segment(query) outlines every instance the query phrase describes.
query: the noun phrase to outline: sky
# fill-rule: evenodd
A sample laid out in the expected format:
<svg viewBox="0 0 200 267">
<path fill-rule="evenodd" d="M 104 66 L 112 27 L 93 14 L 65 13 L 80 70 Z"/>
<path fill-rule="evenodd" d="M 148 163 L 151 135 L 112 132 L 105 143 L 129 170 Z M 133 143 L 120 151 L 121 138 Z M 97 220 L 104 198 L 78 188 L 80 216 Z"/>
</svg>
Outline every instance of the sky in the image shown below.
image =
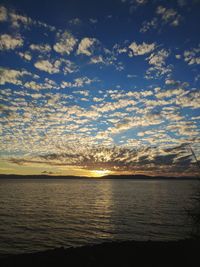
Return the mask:
<svg viewBox="0 0 200 267">
<path fill-rule="evenodd" d="M 200 0 L 175 0 L 171 1 L 157 0 L 64 0 L 41 1 L 35 0 L 0 0 L 0 111 L 1 131 L 0 174 L 39 174 L 62 175 L 99 176 L 110 174 L 135 174 L 177 176 L 198 176 L 199 170 L 191 149 L 200 161 L 200 39 L 200 25 Z"/>
</svg>

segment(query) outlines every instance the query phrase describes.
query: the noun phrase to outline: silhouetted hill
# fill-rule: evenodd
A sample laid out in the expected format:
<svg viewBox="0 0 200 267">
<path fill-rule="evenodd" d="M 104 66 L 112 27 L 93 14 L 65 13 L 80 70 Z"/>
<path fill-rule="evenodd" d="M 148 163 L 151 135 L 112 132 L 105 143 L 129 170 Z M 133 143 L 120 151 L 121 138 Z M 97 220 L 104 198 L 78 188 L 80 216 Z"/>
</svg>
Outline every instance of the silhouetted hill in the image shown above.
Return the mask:
<svg viewBox="0 0 200 267">
<path fill-rule="evenodd" d="M 170 180 L 179 179 L 200 179 L 200 177 L 177 177 L 159 176 L 155 176 L 137 175 L 109 175 L 101 177 L 94 177 L 76 176 L 66 176 L 40 175 L 15 175 L 11 174 L 7 175 L 3 174 L 0 174 L 0 179 L 99 179 L 103 180 L 108 179 L 148 179 L 146 180 L 155 179 L 172 179 Z"/>
</svg>

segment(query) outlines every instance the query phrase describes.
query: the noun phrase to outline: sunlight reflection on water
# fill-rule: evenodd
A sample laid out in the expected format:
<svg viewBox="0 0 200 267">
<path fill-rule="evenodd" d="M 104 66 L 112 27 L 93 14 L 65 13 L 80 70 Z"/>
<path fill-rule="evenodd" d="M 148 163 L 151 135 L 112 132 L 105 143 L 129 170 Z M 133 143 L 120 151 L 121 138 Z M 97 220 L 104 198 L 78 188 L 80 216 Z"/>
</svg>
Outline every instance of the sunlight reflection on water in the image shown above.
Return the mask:
<svg viewBox="0 0 200 267">
<path fill-rule="evenodd" d="M 125 240 L 129 239 L 140 240 L 169 240 L 185 238 L 189 236 L 191 232 L 191 220 L 188 216 L 186 209 L 190 209 L 195 205 L 193 197 L 200 189 L 200 182 L 193 180 L 191 181 L 135 180 L 28 180 L 2 180 L 0 183 L 0 253 L 15 253 L 33 251 L 61 246 L 68 247 L 113 240 Z"/>
</svg>

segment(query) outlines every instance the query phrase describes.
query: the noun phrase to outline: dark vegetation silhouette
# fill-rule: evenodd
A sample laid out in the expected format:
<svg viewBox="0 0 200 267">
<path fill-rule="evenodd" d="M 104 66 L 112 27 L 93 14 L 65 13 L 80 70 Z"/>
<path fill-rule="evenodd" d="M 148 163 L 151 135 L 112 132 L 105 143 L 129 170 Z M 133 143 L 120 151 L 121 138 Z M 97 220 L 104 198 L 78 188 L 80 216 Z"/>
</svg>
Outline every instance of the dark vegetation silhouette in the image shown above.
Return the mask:
<svg viewBox="0 0 200 267">
<path fill-rule="evenodd" d="M 200 193 L 199 191 L 195 197 L 194 195 L 194 199 L 196 204 L 193 209 L 188 211 L 189 216 L 193 219 L 192 220 L 193 223 L 191 235 L 193 239 L 198 240 L 200 240 Z M 195 153 L 190 144 L 189 145 L 189 146 L 191 153 L 195 160 L 198 168 L 199 170 L 199 175 L 200 173 L 200 162 L 199 162 Z"/>
<path fill-rule="evenodd" d="M 192 217 L 193 224 L 192 228 L 192 232 L 191 234 L 192 238 L 197 239 L 195 240 L 200 240 L 200 191 L 197 196 L 194 197 L 196 201 L 197 204 L 195 206 L 192 211 L 188 211 L 190 216 Z"/>
</svg>

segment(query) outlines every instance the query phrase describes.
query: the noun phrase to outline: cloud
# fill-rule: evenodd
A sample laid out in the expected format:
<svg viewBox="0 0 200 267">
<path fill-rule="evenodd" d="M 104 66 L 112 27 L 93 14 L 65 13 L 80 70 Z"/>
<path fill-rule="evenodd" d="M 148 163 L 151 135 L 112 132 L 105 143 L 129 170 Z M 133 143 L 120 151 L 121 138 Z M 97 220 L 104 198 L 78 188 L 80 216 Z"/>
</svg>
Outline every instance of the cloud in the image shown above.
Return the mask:
<svg viewBox="0 0 200 267">
<path fill-rule="evenodd" d="M 37 90 L 44 89 L 43 85 L 39 84 L 34 81 L 29 81 L 31 82 L 26 82 L 24 85 L 25 88 L 29 88 L 35 90 Z"/>
<path fill-rule="evenodd" d="M 70 20 L 69 23 L 69 24 L 77 26 L 81 25 L 82 22 L 81 21 L 79 18 L 74 18 Z"/>
<path fill-rule="evenodd" d="M 10 35 L 6 34 L 4 34 L 0 36 L 0 50 L 15 50 L 13 49 L 18 48 L 22 46 L 23 44 L 23 39 L 19 35 L 14 37 Z"/>
<path fill-rule="evenodd" d="M 167 24 L 168 22 L 171 26 L 175 26 L 175 27 L 179 25 L 182 18 L 177 12 L 177 11 L 171 8 L 169 8 L 169 9 L 162 6 L 158 6 L 156 12 L 157 14 L 161 16 L 163 22 Z"/>
<path fill-rule="evenodd" d="M 95 38 L 90 38 L 86 37 L 82 39 L 78 46 L 77 52 L 76 50 L 77 55 L 85 55 L 90 58 L 89 59 L 88 63 L 91 64 L 99 64 L 107 66 L 113 66 L 116 70 L 120 71 L 124 69 L 123 63 L 119 61 L 118 62 L 114 52 L 114 51 L 107 49 L 99 40 Z"/>
<path fill-rule="evenodd" d="M 85 96 L 89 96 L 89 91 L 87 90 L 78 90 L 80 91 L 76 91 L 73 93 L 80 94 Z"/>
<path fill-rule="evenodd" d="M 135 91 L 115 90 L 110 90 L 102 94 L 103 98 L 97 97 L 99 93 L 95 92 L 95 99 L 92 91 L 84 89 L 65 94 L 60 90 L 56 94 L 50 90 L 40 94 L 40 90 L 54 88 L 53 81 L 45 79 L 43 83 L 32 81 L 23 82 L 24 90 L 3 90 L 4 100 L 12 104 L 4 108 L 4 120 L 3 129 L 8 129 L 13 134 L 3 136 L 2 149 L 8 151 L 13 157 L 9 160 L 14 163 L 32 167 L 36 164 L 43 164 L 57 168 L 58 166 L 75 167 L 90 169 L 104 168 L 115 171 L 143 172 L 145 168 L 146 174 L 175 174 L 186 163 L 184 171 L 195 173 L 192 160 L 186 160 L 187 154 L 183 148 L 176 146 L 191 137 L 196 138 L 198 134 L 197 125 L 188 124 L 180 110 L 181 106 L 196 101 L 196 106 L 200 95 L 189 91 L 183 95 L 181 89 L 167 90 L 167 95 L 158 95 L 166 91 L 156 90 Z M 90 83 L 91 79 L 84 77 L 80 77 L 73 80 L 72 85 L 85 86 L 84 82 Z M 83 96 L 85 100 L 93 99 L 94 103 L 84 107 L 76 100 L 84 101 Z M 15 154 L 25 154 L 22 158 L 14 157 Z M 114 142 L 116 138 L 120 140 L 119 145 Z M 140 137 L 134 140 L 133 134 Z M 161 99 L 171 97 L 170 101 Z M 132 139 L 128 139 L 131 130 Z M 183 100 L 187 96 L 187 101 Z M 170 146 L 174 149 L 169 150 Z"/>
<path fill-rule="evenodd" d="M 26 89 L 27 88 L 34 90 L 38 90 L 36 91 L 43 89 L 57 89 L 59 88 L 55 82 L 47 78 L 45 78 L 45 82 L 44 83 L 40 83 L 33 81 L 29 81 L 24 83 L 23 85 Z M 37 96 L 36 94 L 32 95 L 34 94 L 30 95 L 35 98 Z M 41 98 L 44 95 L 40 95 Z"/>
<path fill-rule="evenodd" d="M 161 118 L 160 114 L 156 114 L 148 113 L 148 114 L 141 116 L 143 117 L 136 116 L 132 118 L 125 119 L 116 124 L 116 126 L 115 127 L 111 127 L 107 130 L 113 134 L 118 134 L 122 132 L 122 131 L 126 131 L 132 129 L 132 128 L 148 126 L 154 125 L 158 125 L 162 123 L 163 121 L 162 116 Z"/>
<path fill-rule="evenodd" d="M 103 98 L 101 98 L 95 97 L 93 99 L 94 102 L 101 102 L 105 99 Z"/>
<path fill-rule="evenodd" d="M 7 10 L 4 6 L 0 6 L 0 21 L 2 22 L 7 21 L 8 17 Z"/>
<path fill-rule="evenodd" d="M 153 78 L 162 76 L 171 72 L 171 67 L 173 66 L 167 66 L 166 63 L 166 59 L 169 57 L 170 53 L 170 52 L 164 49 L 162 49 L 160 50 L 150 54 L 150 56 L 145 60 L 148 60 L 149 65 L 153 65 L 146 71 L 146 78 Z"/>
<path fill-rule="evenodd" d="M 176 99 L 176 104 L 181 106 L 182 107 L 189 107 L 193 109 L 198 109 L 200 106 L 200 92 L 196 91 L 197 92 L 191 92 L 184 96 L 181 96 Z"/>
<path fill-rule="evenodd" d="M 87 147 L 83 147 L 78 150 L 74 150 L 73 146 L 68 145 L 64 151 L 58 151 L 54 153 L 45 153 L 34 157 L 20 158 L 16 159 L 12 158 L 8 160 L 15 164 L 22 165 L 45 164 L 48 166 L 70 166 L 88 169 L 90 170 L 99 169 L 106 169 L 116 172 L 114 173 L 125 171 L 136 174 L 141 173 L 145 174 L 173 176 L 188 175 L 191 173 L 196 174 L 198 173 L 197 168 L 193 162 L 192 156 L 188 151 L 187 144 L 184 143 L 178 146 L 166 147 L 158 147 L 140 146 L 138 149 L 137 143 L 132 140 L 129 143 L 131 147 L 121 146 L 122 147 L 110 146 L 111 147 L 96 145 L 90 145 Z"/>
<path fill-rule="evenodd" d="M 60 70 L 59 68 L 61 63 L 59 62 L 61 61 L 57 60 L 52 63 L 48 60 L 40 60 L 38 61 L 33 65 L 40 70 L 47 72 L 50 74 L 58 73 Z"/>
<path fill-rule="evenodd" d="M 142 44 L 138 44 L 135 42 L 133 42 L 129 47 L 129 49 L 133 52 L 131 53 L 135 56 L 138 56 L 150 53 L 151 52 L 155 49 L 156 46 L 155 43 L 148 44 L 144 42 Z"/>
<path fill-rule="evenodd" d="M 29 72 L 25 70 L 17 70 L 5 68 L 0 68 L 0 84 L 3 85 L 7 83 L 8 83 L 16 85 L 22 85 L 22 82 L 21 79 L 24 78 L 22 77 L 27 75 L 31 76 L 33 75 Z"/>
<path fill-rule="evenodd" d="M 61 84 L 61 88 L 74 87 L 82 87 L 86 85 L 88 85 L 95 81 L 94 79 L 91 79 L 87 77 L 78 77 L 80 78 L 75 78 L 73 82 L 71 82 L 63 81 Z"/>
<path fill-rule="evenodd" d="M 99 21 L 95 18 L 90 18 L 89 21 L 93 24 L 95 24 Z"/>
<path fill-rule="evenodd" d="M 144 33 L 150 30 L 155 29 L 158 27 L 158 22 L 157 18 L 153 18 L 153 19 L 149 21 L 145 21 L 142 23 L 142 27 L 140 28 L 140 32 L 143 33 Z"/>
<path fill-rule="evenodd" d="M 8 12 L 9 17 L 9 21 L 11 22 L 12 27 L 16 28 L 20 28 L 20 26 L 22 26 L 27 29 L 29 29 L 31 25 L 32 26 L 42 27 L 49 30 L 50 31 L 55 31 L 56 29 L 55 27 L 47 24 L 43 22 L 34 20 L 29 17 L 25 15 L 18 14 L 14 11 L 13 10 Z"/>
<path fill-rule="evenodd" d="M 166 79 L 165 82 L 166 85 L 178 85 L 179 83 L 180 82 L 170 79 Z"/>
<path fill-rule="evenodd" d="M 20 15 L 15 13 L 16 12 L 10 12 L 9 14 L 11 21 L 13 27 L 19 28 L 21 24 L 25 26 L 26 27 L 27 27 L 33 23 L 32 19 L 24 15 Z"/>
<path fill-rule="evenodd" d="M 148 61 L 150 65 L 153 65 L 157 67 L 163 67 L 161 66 L 165 65 L 165 61 L 168 56 L 169 56 L 169 52 L 166 50 L 163 49 L 155 53 L 153 53 L 148 57 Z"/>
<path fill-rule="evenodd" d="M 83 87 L 83 85 L 87 84 L 91 84 L 94 80 L 91 79 L 87 77 L 79 77 L 81 78 L 77 78 L 76 77 L 75 82 L 76 87 Z"/>
<path fill-rule="evenodd" d="M 196 65 L 200 64 L 200 44 L 198 48 L 193 48 L 190 50 L 188 50 L 184 51 L 184 61 L 188 63 L 188 65 L 198 64 Z"/>
<path fill-rule="evenodd" d="M 62 62 L 60 63 L 63 64 L 63 72 L 65 75 L 71 73 L 77 72 L 79 68 L 78 67 L 76 64 L 69 60 L 63 59 L 63 58 L 58 61 Z"/>
<path fill-rule="evenodd" d="M 97 64 L 101 63 L 105 64 L 105 62 L 102 56 L 101 55 L 99 56 L 95 56 L 90 59 L 90 62 L 93 64 Z"/>
<path fill-rule="evenodd" d="M 22 58 L 28 61 L 30 61 L 32 58 L 31 54 L 29 53 L 31 52 L 26 52 L 28 51 L 24 52 L 19 52 L 18 55 Z"/>
<path fill-rule="evenodd" d="M 139 7 L 143 6 L 148 3 L 148 0 L 129 0 L 127 1 L 125 0 L 120 1 L 123 3 L 128 3 L 129 7 L 129 12 L 132 13 Z"/>
<path fill-rule="evenodd" d="M 187 91 L 186 91 L 181 88 L 177 88 L 179 89 L 174 89 L 163 91 L 161 91 L 157 93 L 156 94 L 155 96 L 160 99 L 174 97 L 172 96 L 177 96 L 181 97 L 185 94 L 187 94 Z"/>
<path fill-rule="evenodd" d="M 78 71 L 78 67 L 72 62 L 69 60 L 62 58 L 58 59 L 53 61 L 52 59 L 51 61 L 46 59 L 47 60 L 39 60 L 33 65 L 37 68 L 41 70 L 49 73 L 50 74 L 57 73 L 62 71 L 64 75 L 70 74 Z"/>
<path fill-rule="evenodd" d="M 30 47 L 31 50 L 38 51 L 42 53 L 50 52 L 51 50 L 51 46 L 47 44 L 31 44 Z"/>
<path fill-rule="evenodd" d="M 139 5 L 143 5 L 147 3 L 149 1 L 147 0 L 135 0 L 135 2 Z"/>
<path fill-rule="evenodd" d="M 77 53 L 78 55 L 83 54 L 89 56 L 93 55 L 94 45 L 99 43 L 100 42 L 96 39 L 94 38 L 90 38 L 86 37 L 82 39 L 78 46 Z"/>
<path fill-rule="evenodd" d="M 158 17 L 154 17 L 149 21 L 145 21 L 142 23 L 142 27 L 140 28 L 140 32 L 143 33 L 144 33 L 153 29 L 160 29 L 160 27 L 158 27 L 161 19 L 161 21 L 165 24 L 168 24 L 175 27 L 179 26 L 180 23 L 182 19 L 182 16 L 180 15 L 173 9 L 172 8 L 168 9 L 162 6 L 158 6 L 156 10 L 156 14 L 160 16 L 160 20 Z"/>
<path fill-rule="evenodd" d="M 77 39 L 70 33 L 66 31 L 65 32 L 57 34 L 57 41 L 53 47 L 53 48 L 57 53 L 64 54 L 68 54 L 68 55 L 73 51 L 75 46 L 77 42 Z"/>
<path fill-rule="evenodd" d="M 139 32 L 146 32 L 153 29 L 154 33 L 150 38 L 144 34 L 141 40 L 127 38 L 105 42 L 109 49 L 104 44 L 106 36 L 102 39 L 102 43 L 93 35 L 82 35 L 81 27 L 74 27 L 80 23 L 76 18 L 68 26 L 77 30 L 71 33 L 59 29 L 55 32 L 49 32 L 51 26 L 5 8 L 0 8 L 0 20 L 7 22 L 1 24 L 9 29 L 1 34 L 17 39 L 18 43 L 4 42 L 3 50 L 10 50 L 2 55 L 4 59 L 3 65 L 8 66 L 18 64 L 19 68 L 0 68 L 1 95 L 2 103 L 1 108 L 3 115 L 0 119 L 3 132 L 1 145 L 3 157 L 26 166 L 42 166 L 52 166 L 52 169 L 73 167 L 91 169 L 106 168 L 116 171 L 145 172 L 149 174 L 162 173 L 169 174 L 187 170 L 196 173 L 193 161 L 180 144 L 196 140 L 199 133 L 199 118 L 198 114 L 200 97 L 195 79 L 198 78 L 199 50 L 199 45 L 187 46 L 192 43 L 192 36 L 180 47 L 172 46 L 164 41 L 168 36 L 157 26 L 171 25 L 175 26 L 178 13 L 169 12 L 170 8 L 160 9 L 159 14 L 149 14 L 147 18 L 140 19 L 142 26 Z M 87 18 L 89 32 L 101 27 L 108 18 L 107 14 L 102 21 L 92 21 Z M 146 1 L 137 1 L 127 0 L 128 6 L 143 6 Z M 152 11 L 156 9 L 156 2 L 146 6 L 144 12 L 150 7 Z M 109 22 L 114 24 L 119 18 L 113 14 Z M 158 32 L 160 43 L 155 42 L 154 29 Z M 144 77 L 152 77 L 153 82 L 147 81 L 141 82 Z M 188 68 L 189 74 L 178 77 L 183 69 L 185 74 Z M 41 77 L 29 72 L 33 68 Z M 115 70 L 122 70 L 119 76 Z M 186 86 L 185 79 L 191 83 Z M 10 31 L 17 32 L 13 36 Z M 125 23 L 130 24 L 129 18 Z M 22 45 L 18 42 L 22 38 Z M 37 41 L 35 35 L 40 37 Z M 123 10 L 127 12 L 125 5 Z M 131 59 L 126 56 L 135 57 Z M 20 67 L 25 66 L 27 70 Z M 10 60 L 13 56 L 14 61 Z"/>
<path fill-rule="evenodd" d="M 181 59 L 181 55 L 180 54 L 176 54 L 175 57 L 177 59 Z"/>
</svg>

